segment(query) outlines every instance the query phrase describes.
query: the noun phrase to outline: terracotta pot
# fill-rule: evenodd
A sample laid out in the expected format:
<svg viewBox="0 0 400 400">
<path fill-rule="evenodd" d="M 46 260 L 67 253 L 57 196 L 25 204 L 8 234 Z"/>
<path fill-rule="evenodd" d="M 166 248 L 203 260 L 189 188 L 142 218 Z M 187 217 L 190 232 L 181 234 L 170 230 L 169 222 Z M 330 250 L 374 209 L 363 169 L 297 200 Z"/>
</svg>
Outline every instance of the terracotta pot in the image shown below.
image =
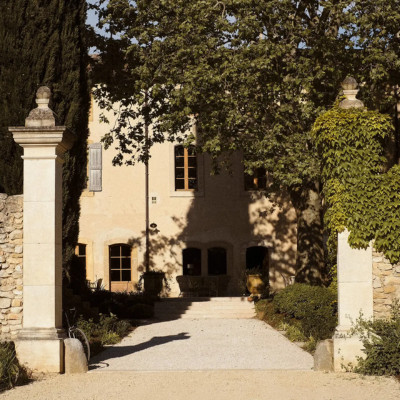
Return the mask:
<svg viewBox="0 0 400 400">
<path fill-rule="evenodd" d="M 252 295 L 262 295 L 264 290 L 265 290 L 265 284 L 262 279 L 262 275 L 260 274 L 255 274 L 253 275 L 248 275 L 247 278 L 247 285 L 246 283 L 247 288 L 251 294 Z"/>
</svg>

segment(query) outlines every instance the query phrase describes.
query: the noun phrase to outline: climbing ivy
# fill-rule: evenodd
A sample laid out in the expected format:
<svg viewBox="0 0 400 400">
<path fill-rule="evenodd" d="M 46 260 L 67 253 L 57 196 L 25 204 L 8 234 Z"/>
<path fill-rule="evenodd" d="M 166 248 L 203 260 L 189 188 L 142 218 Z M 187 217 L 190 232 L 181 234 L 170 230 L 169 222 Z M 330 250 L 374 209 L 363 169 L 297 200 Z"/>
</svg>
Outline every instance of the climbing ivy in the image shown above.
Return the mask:
<svg viewBox="0 0 400 400">
<path fill-rule="evenodd" d="M 400 237 L 398 233 L 400 228 L 400 166 L 396 165 L 385 171 L 384 140 L 392 134 L 393 128 L 390 116 L 362 108 L 341 109 L 337 106 L 321 115 L 313 126 L 312 135 L 321 157 L 322 164 L 323 193 L 326 211 L 324 217 L 325 228 L 329 234 L 328 248 L 332 254 L 335 250 L 337 233 L 347 228 L 350 232 L 349 243 L 353 248 L 366 248 L 371 240 L 374 240 L 374 247 L 383 253 L 393 263 L 400 261 Z"/>
</svg>

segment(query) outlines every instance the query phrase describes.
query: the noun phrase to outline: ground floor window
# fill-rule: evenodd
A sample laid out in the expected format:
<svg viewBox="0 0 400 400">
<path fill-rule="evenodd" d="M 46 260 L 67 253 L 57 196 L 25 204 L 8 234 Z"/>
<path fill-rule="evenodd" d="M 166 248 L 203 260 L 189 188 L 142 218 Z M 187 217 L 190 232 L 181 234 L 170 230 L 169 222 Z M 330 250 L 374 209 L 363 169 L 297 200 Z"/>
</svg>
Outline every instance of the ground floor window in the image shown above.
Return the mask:
<svg viewBox="0 0 400 400">
<path fill-rule="evenodd" d="M 117 244 L 109 246 L 109 256 L 110 276 L 110 280 L 115 282 L 118 281 L 131 281 L 131 246 L 124 244 Z"/>
<path fill-rule="evenodd" d="M 207 257 L 208 259 L 208 275 L 227 275 L 227 252 L 225 248 L 219 247 L 213 247 L 208 249 Z"/>
<path fill-rule="evenodd" d="M 86 244 L 84 244 L 78 243 L 75 249 L 75 254 L 77 257 L 79 266 L 81 271 L 85 271 L 86 274 Z"/>
<path fill-rule="evenodd" d="M 183 275 L 201 275 L 201 249 L 195 248 L 188 248 L 183 250 L 182 254 L 183 262 Z"/>
</svg>

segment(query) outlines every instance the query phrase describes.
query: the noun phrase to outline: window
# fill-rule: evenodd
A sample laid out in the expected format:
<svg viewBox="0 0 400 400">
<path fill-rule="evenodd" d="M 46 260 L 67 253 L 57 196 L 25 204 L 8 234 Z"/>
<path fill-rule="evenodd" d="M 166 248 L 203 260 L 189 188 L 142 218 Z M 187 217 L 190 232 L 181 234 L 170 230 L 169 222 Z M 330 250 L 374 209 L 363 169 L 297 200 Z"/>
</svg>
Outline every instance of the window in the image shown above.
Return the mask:
<svg viewBox="0 0 400 400">
<path fill-rule="evenodd" d="M 109 255 L 110 277 L 110 281 L 131 281 L 131 246 L 124 244 L 117 244 L 109 246 Z"/>
<path fill-rule="evenodd" d="M 185 147 L 181 145 L 175 147 L 175 191 L 192 191 L 197 190 L 197 160 L 195 148 L 194 146 Z"/>
<path fill-rule="evenodd" d="M 182 254 L 183 262 L 183 275 L 201 275 L 201 249 L 195 248 L 188 248 L 183 250 Z"/>
<path fill-rule="evenodd" d="M 245 183 L 245 190 L 262 190 L 266 189 L 267 185 L 267 176 L 265 168 L 261 167 L 254 170 L 253 174 L 249 174 L 245 173 L 244 179 Z"/>
<path fill-rule="evenodd" d="M 227 275 L 227 253 L 225 248 L 219 247 L 208 248 L 208 275 Z"/>
<path fill-rule="evenodd" d="M 84 271 L 86 275 L 86 245 L 84 244 L 78 243 L 75 249 L 75 255 L 76 255 L 78 259 L 78 263 L 80 271 Z"/>
<path fill-rule="evenodd" d="M 89 191 L 102 191 L 102 147 L 101 143 L 93 143 L 89 145 Z"/>
</svg>

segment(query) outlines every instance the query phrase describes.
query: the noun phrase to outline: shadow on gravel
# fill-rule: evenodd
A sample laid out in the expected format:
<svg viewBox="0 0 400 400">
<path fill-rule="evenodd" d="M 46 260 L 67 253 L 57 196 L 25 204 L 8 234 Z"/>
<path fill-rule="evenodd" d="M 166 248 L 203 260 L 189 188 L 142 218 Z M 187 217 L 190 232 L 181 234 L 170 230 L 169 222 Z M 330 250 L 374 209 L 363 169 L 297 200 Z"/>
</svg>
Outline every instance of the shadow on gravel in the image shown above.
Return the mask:
<svg viewBox="0 0 400 400">
<path fill-rule="evenodd" d="M 107 360 L 115 358 L 119 358 L 135 353 L 157 346 L 165 344 L 173 341 L 189 339 L 190 337 L 187 332 L 183 332 L 176 335 L 162 336 L 158 337 L 158 336 L 152 338 L 146 342 L 131 346 L 116 346 L 110 347 L 98 355 L 94 357 L 88 370 L 100 369 L 108 366 Z"/>
</svg>

